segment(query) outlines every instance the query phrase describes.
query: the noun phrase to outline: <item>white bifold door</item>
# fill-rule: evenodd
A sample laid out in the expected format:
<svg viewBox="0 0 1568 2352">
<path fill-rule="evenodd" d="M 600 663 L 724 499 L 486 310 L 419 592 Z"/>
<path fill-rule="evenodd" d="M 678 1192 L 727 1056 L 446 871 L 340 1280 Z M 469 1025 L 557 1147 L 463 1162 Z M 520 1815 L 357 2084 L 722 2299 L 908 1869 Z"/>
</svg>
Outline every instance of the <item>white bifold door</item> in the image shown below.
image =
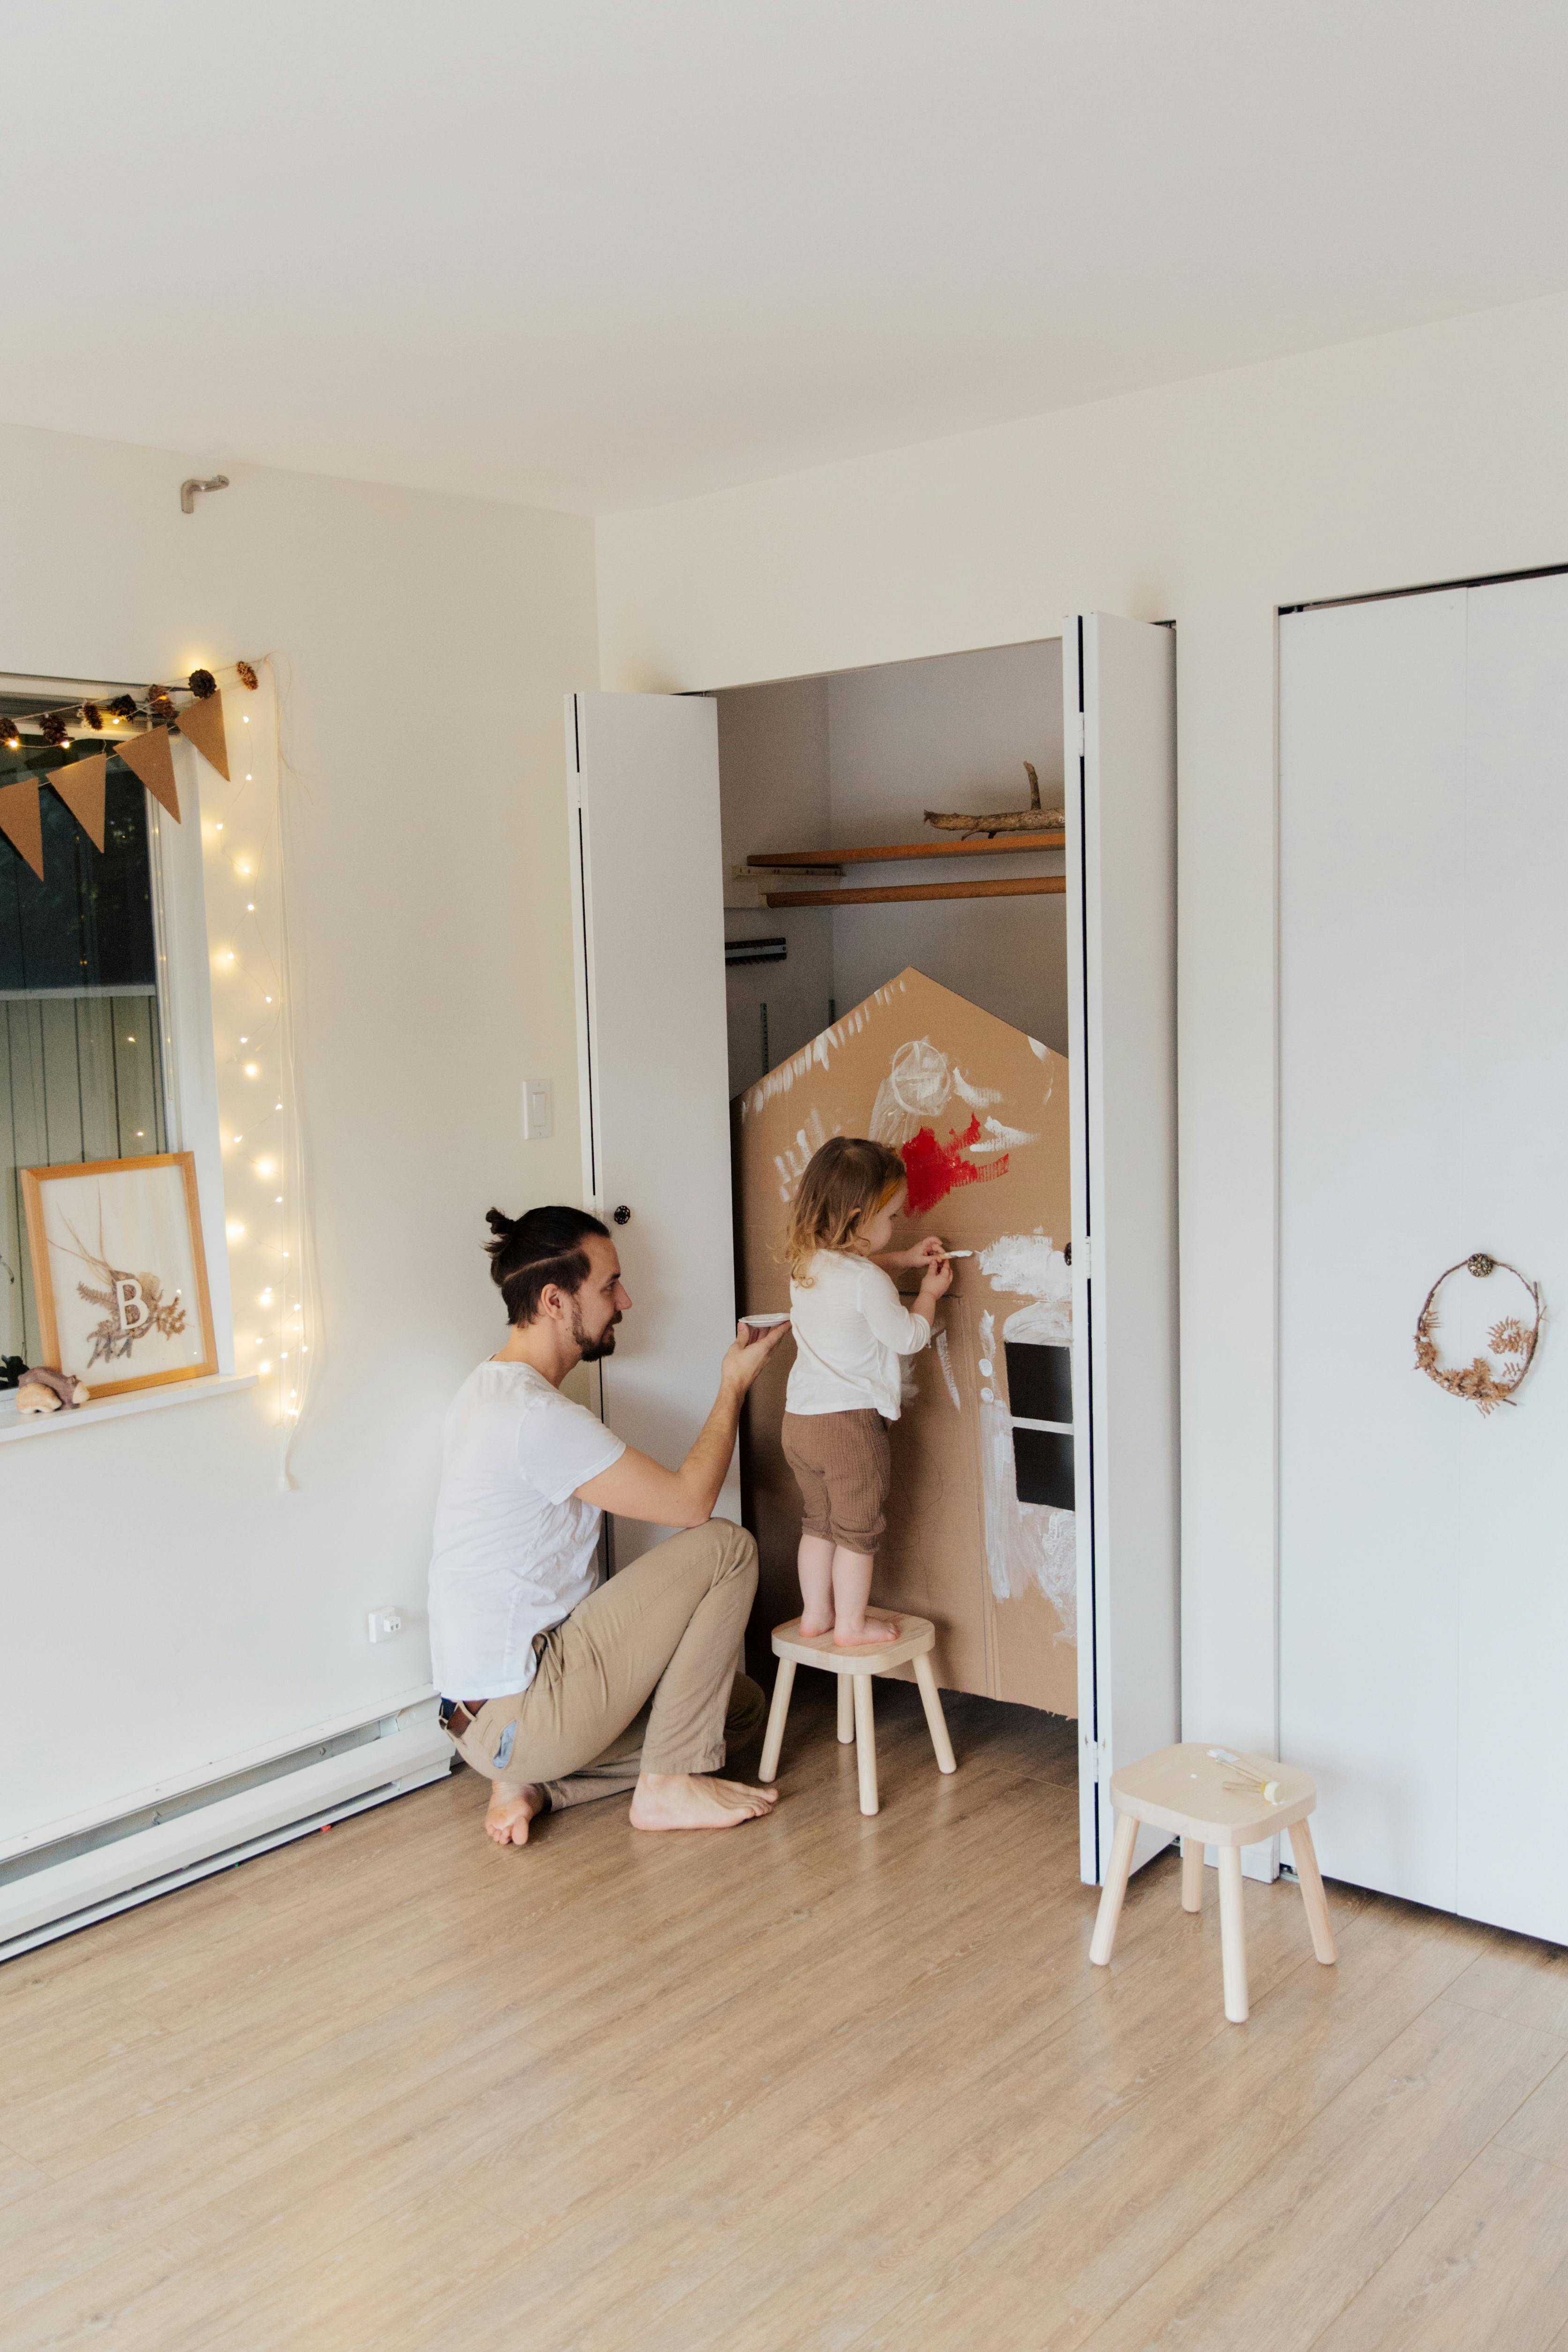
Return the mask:
<svg viewBox="0 0 1568 2352">
<path fill-rule="evenodd" d="M 633 1305 L 599 1373 L 600 1412 L 618 1435 L 669 1467 L 679 1466 L 715 1400 L 721 1358 L 736 1333 L 716 706 L 702 697 L 587 693 L 568 698 L 566 713 L 584 1185 L 589 1205 L 611 1225 Z M 618 1519 L 612 1529 L 613 1564 L 624 1567 L 660 1539 L 665 1530 Z M 740 1482 L 733 1467 L 716 1512 L 740 1518 Z"/>
<path fill-rule="evenodd" d="M 1281 1727 L 1284 1755 L 1315 1772 L 1321 1794 L 1313 1830 L 1325 1873 L 1476 1918 L 1568 1943 L 1568 1887 L 1551 1831 L 1568 1808 L 1568 1518 L 1563 1505 L 1568 1361 L 1550 1324 L 1517 1401 L 1484 1415 L 1416 1368 L 1415 1326 L 1434 1279 L 1474 1255 L 1513 1264 L 1554 1307 L 1568 1296 L 1568 580 L 1559 576 L 1306 611 L 1281 620 Z M 1458 1273 L 1442 1287 L 1433 1337 L 1444 1365 L 1500 1364 L 1525 1296 L 1510 1276 Z"/>
<path fill-rule="evenodd" d="M 1075 1297 L 1074 1425 L 1077 1488 L 1083 1877 L 1097 1884 L 1110 1849 L 1108 1780 L 1115 1767 L 1178 1738 L 1175 1235 L 1173 638 L 1169 629 L 1084 614 L 1039 656 L 1064 662 Z M 716 705 L 701 697 L 591 693 L 567 702 L 585 1188 L 598 1213 L 612 1220 L 635 1307 L 602 1374 L 602 1412 L 619 1434 L 670 1465 L 680 1460 L 714 1397 L 719 1359 L 734 1330 L 734 1293 Z M 659 1532 L 623 1522 L 614 1535 L 617 1564 L 648 1548 Z M 718 1508 L 740 1515 L 733 1485 Z M 1152 1835 L 1138 1860 L 1169 1841 Z"/>
<path fill-rule="evenodd" d="M 1178 1407 L 1176 1215 L 1174 642 L 1171 629 L 1093 614 L 1069 617 L 1063 629 L 1070 1096 L 1073 1158 L 1074 1393 L 1079 1633 L 1080 1871 L 1088 1884 L 1102 1879 L 1114 1831 L 1108 1785 L 1113 1770 L 1179 1738 Z M 1166 1833 L 1144 1828 L 1134 1853 L 1135 1868 L 1171 1843 Z"/>
</svg>

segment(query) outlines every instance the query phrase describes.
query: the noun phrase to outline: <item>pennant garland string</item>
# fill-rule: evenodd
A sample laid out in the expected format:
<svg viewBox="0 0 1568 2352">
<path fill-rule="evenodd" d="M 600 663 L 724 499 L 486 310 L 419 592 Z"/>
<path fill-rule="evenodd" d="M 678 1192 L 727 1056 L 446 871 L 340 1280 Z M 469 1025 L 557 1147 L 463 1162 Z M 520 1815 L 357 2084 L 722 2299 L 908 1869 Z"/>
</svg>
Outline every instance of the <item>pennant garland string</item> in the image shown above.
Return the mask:
<svg viewBox="0 0 1568 2352">
<path fill-rule="evenodd" d="M 226 732 L 216 678 L 210 670 L 199 667 L 191 673 L 184 690 L 190 698 L 177 706 L 168 687 L 152 685 L 141 703 L 129 691 L 102 702 L 89 698 L 75 704 L 56 704 L 19 717 L 0 717 L 0 746 L 12 751 L 23 750 L 22 725 L 37 730 L 47 746 L 60 748 L 71 741 L 73 724 L 99 732 L 140 719 L 152 722 L 144 732 L 114 736 L 111 746 L 60 768 L 0 784 L 0 831 L 43 879 L 40 786 L 47 781 L 101 853 L 104 844 L 106 778 L 110 747 L 176 822 L 182 818 L 169 737 L 183 734 L 226 781 L 230 781 Z M 242 659 L 234 666 L 239 684 L 255 691 L 260 683 L 254 665 Z"/>
</svg>

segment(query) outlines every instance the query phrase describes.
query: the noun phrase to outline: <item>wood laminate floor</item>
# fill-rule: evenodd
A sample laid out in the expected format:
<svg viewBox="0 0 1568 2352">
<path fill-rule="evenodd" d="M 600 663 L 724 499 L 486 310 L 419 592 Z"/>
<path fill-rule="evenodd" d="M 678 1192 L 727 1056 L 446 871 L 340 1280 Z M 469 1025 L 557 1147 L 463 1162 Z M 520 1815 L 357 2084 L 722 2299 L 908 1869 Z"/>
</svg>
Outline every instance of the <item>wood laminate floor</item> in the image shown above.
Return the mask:
<svg viewBox="0 0 1568 2352">
<path fill-rule="evenodd" d="M 1246 1887 L 1254 2015 L 1245 2029 L 1223 2021 L 1214 1874 L 1201 1920 L 1184 1915 L 1170 1858 L 1133 1881 L 1111 1970 L 1087 1964 L 1094 1897 L 1077 1882 L 1073 1730 L 1020 1709 L 953 1702 L 958 1777 L 938 1779 L 911 1688 L 878 1693 L 884 1811 L 865 1822 L 823 1692 L 800 1682 L 775 1821 L 720 1836 L 639 1839 L 615 1801 L 552 1819 L 526 1853 L 496 1853 L 479 1832 L 486 1790 L 468 1773 L 12 1963 L 0 1971 L 0 2334 L 6 2352 L 104 2344 L 137 2352 L 1568 2352 L 1568 1955 L 1331 1885 L 1340 1966 L 1317 1965 L 1293 1885 Z"/>
</svg>

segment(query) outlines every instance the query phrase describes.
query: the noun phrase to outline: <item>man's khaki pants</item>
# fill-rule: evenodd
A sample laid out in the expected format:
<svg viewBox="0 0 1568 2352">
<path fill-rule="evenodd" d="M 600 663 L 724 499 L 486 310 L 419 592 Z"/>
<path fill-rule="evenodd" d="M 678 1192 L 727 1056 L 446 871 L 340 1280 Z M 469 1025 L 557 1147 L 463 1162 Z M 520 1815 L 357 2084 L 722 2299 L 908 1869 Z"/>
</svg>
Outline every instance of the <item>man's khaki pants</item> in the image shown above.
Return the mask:
<svg viewBox="0 0 1568 2352">
<path fill-rule="evenodd" d="M 523 1694 L 489 1699 L 457 1745 L 466 1763 L 490 1780 L 543 1784 L 553 1806 L 566 1806 L 630 1790 L 641 1771 L 667 1774 L 709 1773 L 724 1763 L 727 1741 L 739 1745 L 762 1723 L 763 1694 L 734 1667 L 757 1581 L 757 1548 L 749 1532 L 717 1518 L 670 1538 L 602 1585 L 552 1631 L 535 1639 L 535 1678 Z"/>
</svg>

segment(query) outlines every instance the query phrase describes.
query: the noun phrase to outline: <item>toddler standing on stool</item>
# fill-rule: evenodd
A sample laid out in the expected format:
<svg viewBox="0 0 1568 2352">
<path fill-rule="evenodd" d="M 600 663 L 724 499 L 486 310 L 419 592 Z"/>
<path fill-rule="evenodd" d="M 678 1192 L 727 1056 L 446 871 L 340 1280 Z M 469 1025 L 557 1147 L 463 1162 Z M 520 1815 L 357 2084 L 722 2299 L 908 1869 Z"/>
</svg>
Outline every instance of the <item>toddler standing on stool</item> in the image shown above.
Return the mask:
<svg viewBox="0 0 1568 2352">
<path fill-rule="evenodd" d="M 889 1253 L 887 1245 L 905 1198 L 905 1171 L 896 1152 L 870 1140 L 837 1136 L 816 1153 L 804 1171 L 785 1240 L 791 1275 L 790 1319 L 796 1344 L 783 1424 L 783 1451 L 801 1489 L 805 1511 L 797 1566 L 803 1599 L 802 1633 L 810 1638 L 833 1630 L 836 1646 L 849 1646 L 895 1639 L 897 1624 L 866 1615 L 889 1480 L 889 1423 L 900 1416 L 901 1358 L 914 1355 L 930 1342 L 936 1304 L 951 1285 L 953 1272 L 938 1237 L 930 1235 L 910 1250 Z M 887 1269 L 919 1266 L 925 1271 L 912 1310 L 904 1305 Z"/>
</svg>

